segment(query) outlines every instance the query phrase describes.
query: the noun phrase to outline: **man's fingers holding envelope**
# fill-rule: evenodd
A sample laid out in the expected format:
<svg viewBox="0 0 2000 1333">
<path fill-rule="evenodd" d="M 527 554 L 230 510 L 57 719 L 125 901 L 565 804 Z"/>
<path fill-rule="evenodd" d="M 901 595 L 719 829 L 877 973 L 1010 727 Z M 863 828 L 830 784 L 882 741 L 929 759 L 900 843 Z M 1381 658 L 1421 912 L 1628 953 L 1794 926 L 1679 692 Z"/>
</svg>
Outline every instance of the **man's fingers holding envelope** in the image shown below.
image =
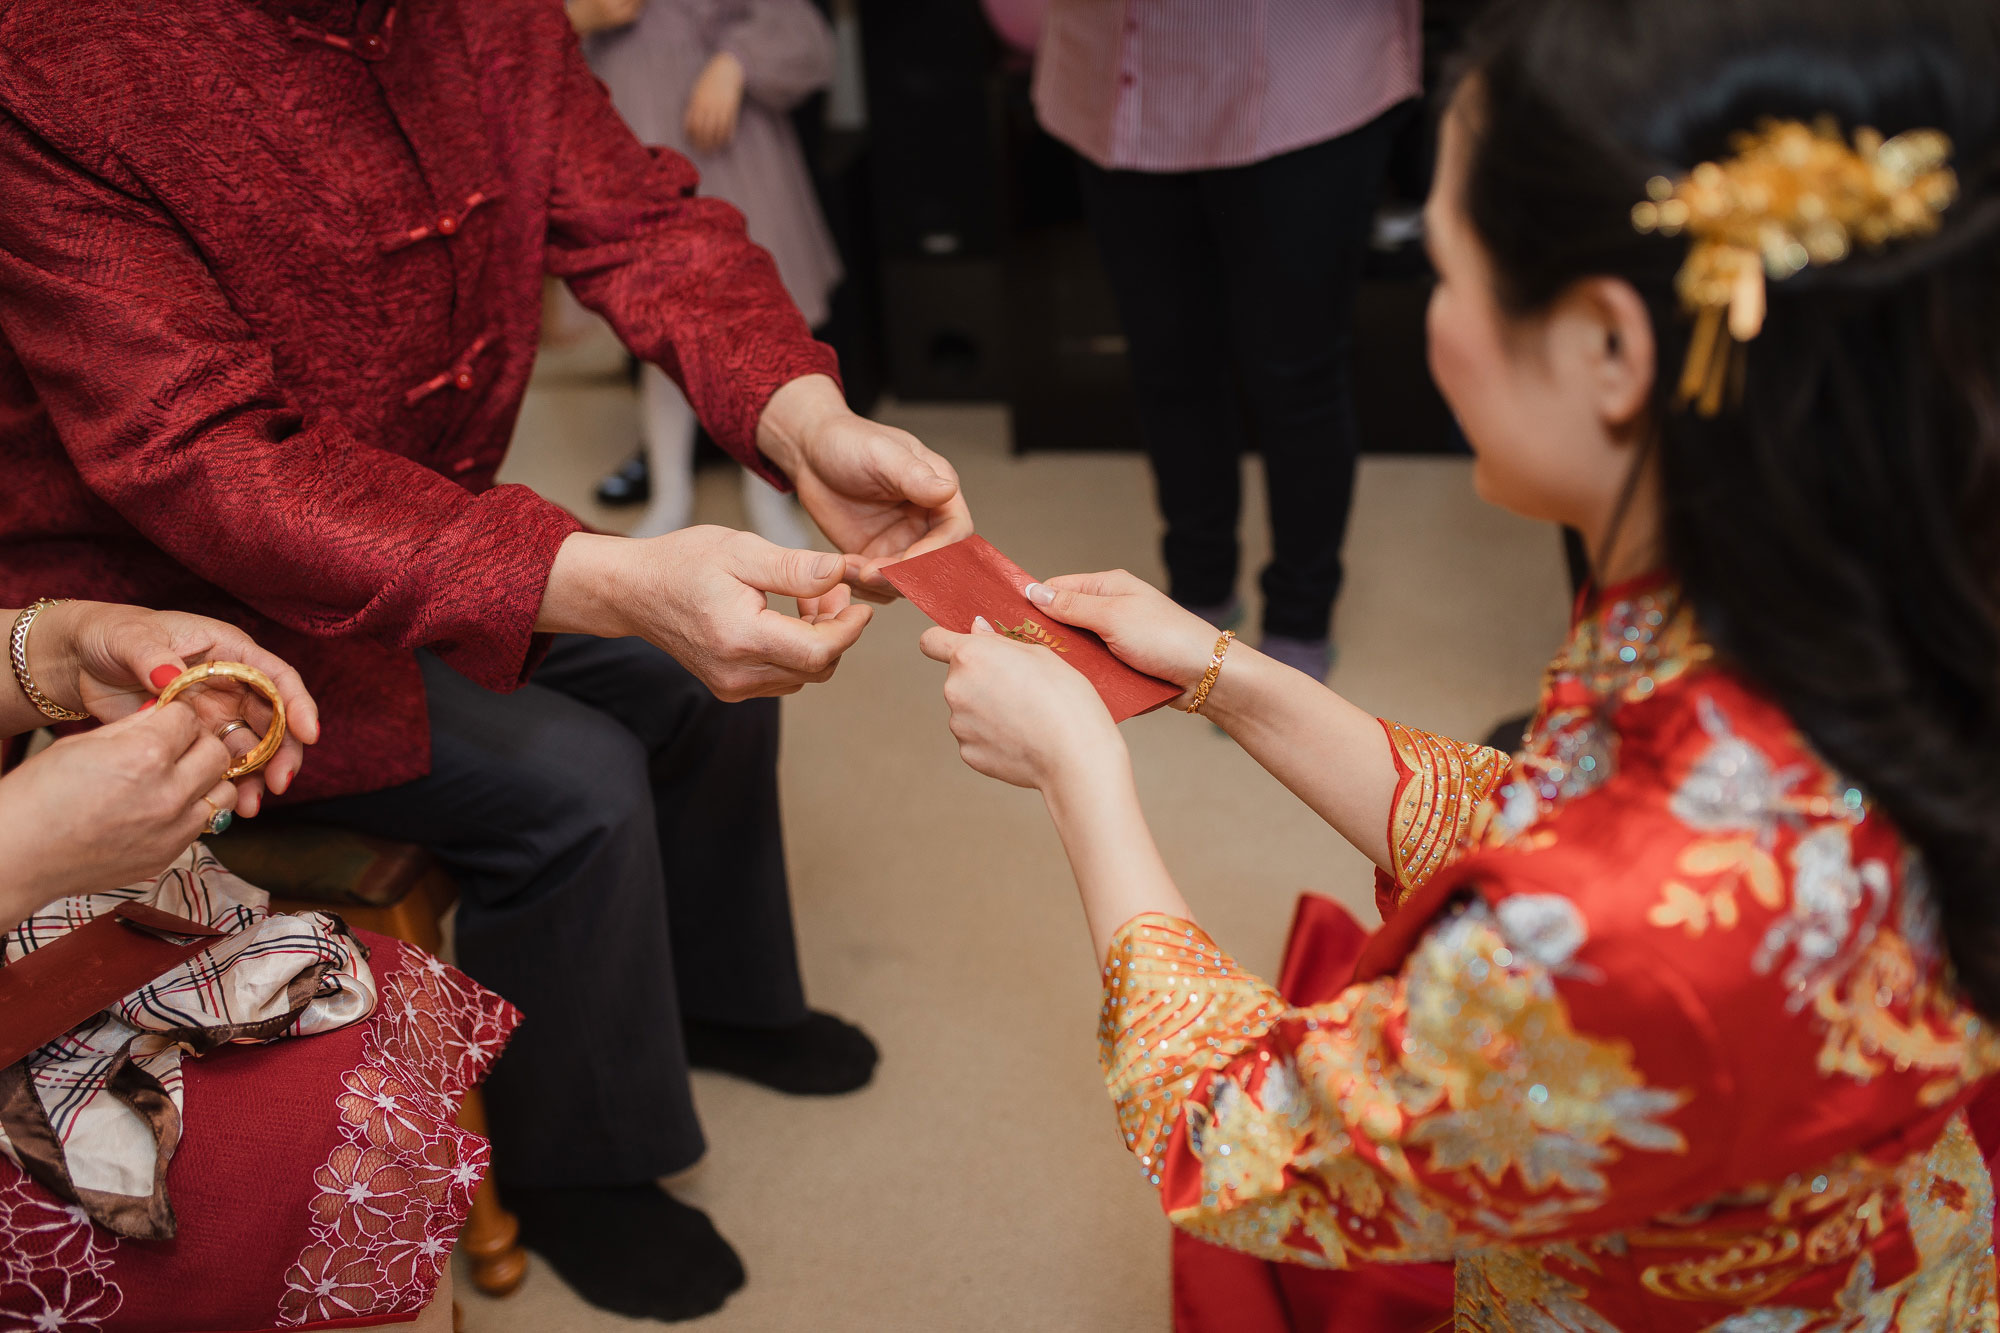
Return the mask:
<svg viewBox="0 0 2000 1333">
<path fill-rule="evenodd" d="M 839 555 L 778 547 L 752 534 L 733 534 L 721 553 L 724 571 L 757 594 L 796 597 L 802 609 L 799 619 L 746 601 L 747 619 L 722 627 L 722 641 L 714 645 L 721 662 L 708 683 L 721 698 L 744 698 L 795 692 L 801 685 L 829 680 L 844 652 L 856 642 L 872 615 L 872 608 L 854 604 L 841 595 L 844 561 Z"/>
<path fill-rule="evenodd" d="M 746 585 L 767 593 L 810 599 L 825 595 L 841 582 L 845 563 L 840 555 L 829 553 L 781 547 L 750 533 L 736 533 L 729 540 L 724 552 L 724 567 Z"/>
</svg>

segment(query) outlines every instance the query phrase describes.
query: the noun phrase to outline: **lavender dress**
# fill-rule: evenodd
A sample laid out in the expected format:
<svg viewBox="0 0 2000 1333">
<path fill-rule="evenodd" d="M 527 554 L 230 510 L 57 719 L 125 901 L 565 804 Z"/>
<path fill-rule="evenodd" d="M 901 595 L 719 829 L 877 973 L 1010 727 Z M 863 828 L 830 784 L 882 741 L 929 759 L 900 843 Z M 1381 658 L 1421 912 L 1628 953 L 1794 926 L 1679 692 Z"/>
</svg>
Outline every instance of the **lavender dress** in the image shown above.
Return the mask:
<svg viewBox="0 0 2000 1333">
<path fill-rule="evenodd" d="M 606 83 L 617 108 L 643 143 L 668 147 L 691 157 L 702 173 L 702 193 L 730 201 L 745 213 L 750 237 L 771 252 L 787 289 L 810 325 L 820 325 L 827 317 L 829 295 L 842 276 L 839 258 L 821 213 L 787 111 L 800 100 L 831 82 L 835 43 L 827 23 L 808 0 L 651 0 L 631 26 L 586 37 L 583 47 L 592 69 Z M 688 98 L 707 61 L 723 50 L 738 57 L 746 73 L 744 99 L 733 141 L 714 154 L 692 152 L 683 125 Z"/>
</svg>

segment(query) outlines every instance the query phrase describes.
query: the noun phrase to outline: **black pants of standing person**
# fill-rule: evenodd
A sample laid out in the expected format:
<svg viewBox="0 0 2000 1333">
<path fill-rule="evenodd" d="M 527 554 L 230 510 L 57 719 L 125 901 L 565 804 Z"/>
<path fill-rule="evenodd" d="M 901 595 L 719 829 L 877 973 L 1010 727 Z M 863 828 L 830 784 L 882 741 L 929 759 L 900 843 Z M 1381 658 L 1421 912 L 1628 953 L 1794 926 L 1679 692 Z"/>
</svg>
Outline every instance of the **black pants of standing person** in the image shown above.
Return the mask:
<svg viewBox="0 0 2000 1333">
<path fill-rule="evenodd" d="M 1125 327 L 1143 434 L 1154 471 L 1172 596 L 1187 605 L 1216 607 L 1232 599 L 1238 574 L 1239 458 L 1247 441 L 1254 441 L 1265 459 L 1274 555 L 1262 576 L 1266 633 L 1305 640 L 1325 638 L 1343 574 L 1341 558 L 1358 450 L 1349 367 L 1354 299 L 1398 114 L 1393 111 L 1352 133 L 1249 165 L 1178 174 L 1083 167 L 1084 198 Z"/>
<path fill-rule="evenodd" d="M 430 775 L 393 789 L 301 805 L 298 817 L 426 846 L 449 868 L 461 888 L 455 940 L 461 967 L 522 1010 L 525 1019 L 490 1075 L 485 1094 L 495 1166 L 504 1186 L 603 1186 L 647 1181 L 686 1168 L 705 1146 L 690 1094 L 682 1018 L 777 1028 L 807 1016 L 796 956 L 777 799 L 778 702 L 723 703 L 668 655 L 638 639 L 605 640 L 560 636 L 529 685 L 506 695 L 484 690 L 425 653 L 421 659 L 432 731 Z"/>
</svg>

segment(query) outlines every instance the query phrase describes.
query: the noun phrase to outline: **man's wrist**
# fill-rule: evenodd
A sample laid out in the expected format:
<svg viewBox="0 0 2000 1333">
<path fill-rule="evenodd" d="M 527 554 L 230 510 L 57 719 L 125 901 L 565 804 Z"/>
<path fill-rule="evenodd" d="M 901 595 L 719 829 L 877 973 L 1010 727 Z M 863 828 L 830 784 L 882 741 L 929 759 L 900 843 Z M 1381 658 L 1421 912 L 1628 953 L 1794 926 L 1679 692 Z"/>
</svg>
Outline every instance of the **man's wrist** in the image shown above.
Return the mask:
<svg viewBox="0 0 2000 1333">
<path fill-rule="evenodd" d="M 628 587 L 632 539 L 576 531 L 563 540 L 552 563 L 535 629 L 543 633 L 574 633 L 610 638 L 633 634 L 626 608 L 631 605 Z"/>
<path fill-rule="evenodd" d="M 779 387 L 770 397 L 759 420 L 756 436 L 757 447 L 787 478 L 795 478 L 808 457 L 814 441 L 827 423 L 850 412 L 836 382 L 827 375 L 815 373 L 796 378 Z"/>
</svg>

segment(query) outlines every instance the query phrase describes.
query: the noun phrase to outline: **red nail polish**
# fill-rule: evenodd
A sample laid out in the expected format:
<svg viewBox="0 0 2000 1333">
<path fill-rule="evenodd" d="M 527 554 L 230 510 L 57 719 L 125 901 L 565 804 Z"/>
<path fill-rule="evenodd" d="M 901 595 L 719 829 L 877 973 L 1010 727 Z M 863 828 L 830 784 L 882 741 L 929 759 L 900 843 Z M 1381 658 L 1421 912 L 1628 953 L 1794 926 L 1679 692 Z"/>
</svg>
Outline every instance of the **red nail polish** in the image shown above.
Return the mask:
<svg viewBox="0 0 2000 1333">
<path fill-rule="evenodd" d="M 148 679 L 150 686 L 157 691 L 162 690 L 182 673 L 172 665 L 163 665 L 153 670 Z"/>
<path fill-rule="evenodd" d="M 150 699 L 140 706 L 139 712 L 143 712 L 155 706 L 157 699 Z"/>
</svg>

